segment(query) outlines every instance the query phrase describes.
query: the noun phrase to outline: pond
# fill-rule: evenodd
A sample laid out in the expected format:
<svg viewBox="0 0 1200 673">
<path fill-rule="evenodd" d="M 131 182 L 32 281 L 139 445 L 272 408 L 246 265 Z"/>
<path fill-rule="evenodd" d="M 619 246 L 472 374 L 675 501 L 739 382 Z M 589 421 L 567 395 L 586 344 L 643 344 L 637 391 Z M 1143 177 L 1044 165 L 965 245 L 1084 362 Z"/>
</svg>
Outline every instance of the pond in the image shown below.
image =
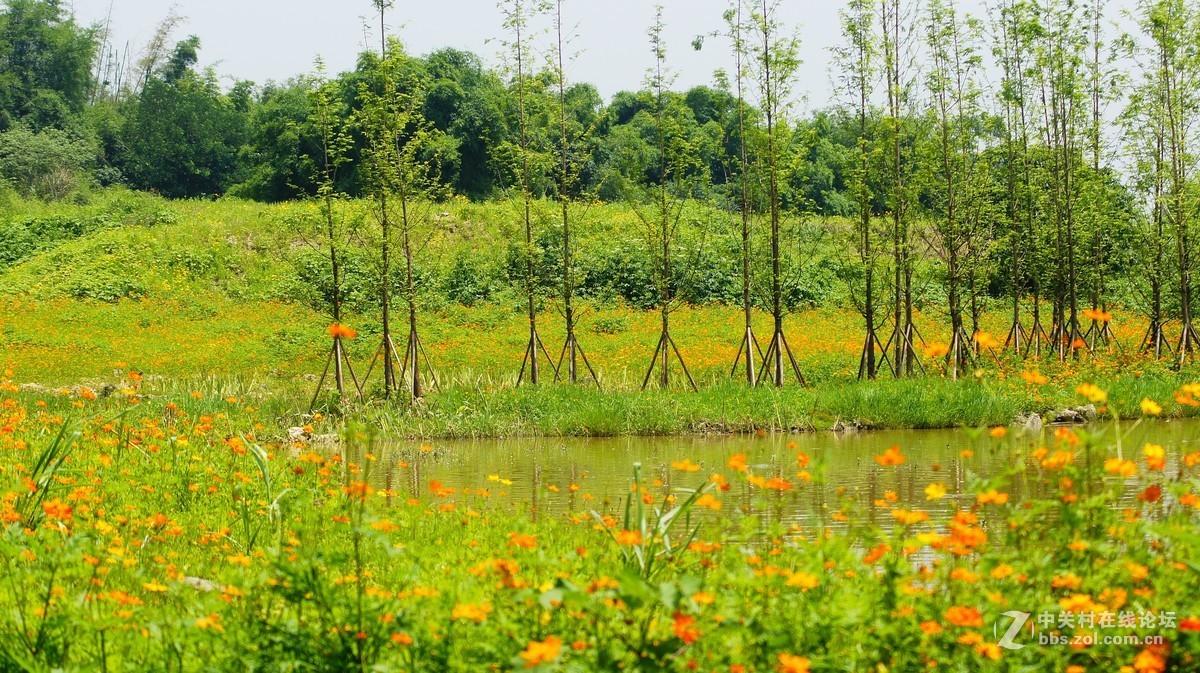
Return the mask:
<svg viewBox="0 0 1200 673">
<path fill-rule="evenodd" d="M 527 511 L 533 518 L 617 511 L 631 487 L 634 465 L 640 463 L 643 484 L 661 496 L 675 489 L 697 487 L 715 472 L 733 474 L 727 463 L 736 454 L 743 454 L 751 475 L 781 478 L 774 489 L 749 489 L 742 479 L 720 497 L 723 514 L 748 509 L 752 497 L 768 496 L 767 514 L 795 526 L 823 525 L 838 528 L 836 512 L 846 507 L 880 513 L 880 524 L 890 528 L 892 520 L 873 504 L 883 500 L 896 507 L 926 510 L 935 520 L 949 518 L 959 508 L 970 508 L 975 502 L 975 483 L 1003 475 L 1038 447 L 1055 448 L 1054 426 L 1035 433 L 1011 429 L 1003 438 L 992 437 L 985 430 L 911 430 L 752 435 L 592 438 L 535 438 L 418 443 L 391 442 L 375 447 L 371 481 L 401 501 L 434 493 L 468 510 L 500 507 Z M 1147 441 L 1167 447 L 1167 475 L 1175 475 L 1181 455 L 1194 451 L 1200 434 L 1200 419 L 1163 422 L 1125 423 L 1120 427 L 1124 457 L 1138 460 Z M 1057 480 L 1036 468 L 1017 473 L 1001 487 L 1016 502 L 1057 488 Z M 1073 431 L 1100 436 L 1094 471 L 1099 476 L 1104 457 L 1115 451 L 1117 428 L 1110 424 L 1072 427 Z M 899 465 L 881 465 L 876 457 L 897 446 L 905 461 Z M 930 483 L 945 486 L 946 497 L 932 502 L 925 493 Z M 1125 505 L 1133 502 L 1138 489 L 1128 488 Z M 755 511 L 764 516 L 761 498 Z M 1137 485 L 1141 475 L 1131 478 L 1130 485 Z"/>
</svg>

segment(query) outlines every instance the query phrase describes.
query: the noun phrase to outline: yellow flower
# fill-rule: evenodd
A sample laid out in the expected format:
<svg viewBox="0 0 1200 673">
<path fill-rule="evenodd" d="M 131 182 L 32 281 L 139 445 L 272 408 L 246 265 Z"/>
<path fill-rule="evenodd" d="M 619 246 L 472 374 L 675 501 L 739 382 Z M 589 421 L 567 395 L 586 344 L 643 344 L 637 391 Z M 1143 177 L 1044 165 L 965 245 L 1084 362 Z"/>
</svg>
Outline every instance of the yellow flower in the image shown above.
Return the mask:
<svg viewBox="0 0 1200 673">
<path fill-rule="evenodd" d="M 1149 443 L 1144 446 L 1143 452 L 1146 458 L 1148 467 L 1153 470 L 1164 470 L 1166 465 L 1165 458 L 1165 450 L 1163 446 Z"/>
<path fill-rule="evenodd" d="M 1091 383 L 1083 383 L 1076 388 L 1076 392 L 1094 403 L 1099 404 L 1106 402 L 1108 398 L 1107 392 Z"/>
<path fill-rule="evenodd" d="M 927 500 L 938 500 L 943 498 L 946 496 L 947 492 L 946 486 L 942 483 L 930 483 L 924 490 Z"/>
<path fill-rule="evenodd" d="M 153 593 L 165 593 L 169 588 L 165 585 L 157 582 L 151 581 L 142 584 L 144 590 Z"/>
<path fill-rule="evenodd" d="M 1140 405 L 1142 413 L 1149 416 L 1159 416 L 1162 412 L 1162 407 L 1154 401 L 1147 397 L 1141 401 Z"/>
<path fill-rule="evenodd" d="M 797 571 L 790 575 L 786 583 L 787 586 L 798 587 L 805 592 L 818 586 L 819 580 L 815 575 L 802 571 Z"/>
</svg>

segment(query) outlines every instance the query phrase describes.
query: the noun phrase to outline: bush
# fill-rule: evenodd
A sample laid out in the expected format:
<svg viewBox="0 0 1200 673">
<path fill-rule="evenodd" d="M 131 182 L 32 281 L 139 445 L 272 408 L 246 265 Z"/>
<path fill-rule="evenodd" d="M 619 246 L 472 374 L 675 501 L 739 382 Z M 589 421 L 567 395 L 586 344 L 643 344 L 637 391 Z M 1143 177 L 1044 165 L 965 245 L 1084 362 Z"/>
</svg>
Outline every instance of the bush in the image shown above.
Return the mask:
<svg viewBox="0 0 1200 673">
<path fill-rule="evenodd" d="M 55 129 L 47 129 L 36 133 L 22 127 L 16 127 L 0 134 L 0 176 L 8 181 L 22 193 L 49 200 L 60 200 L 91 183 L 91 171 L 95 164 L 97 152 L 90 142 L 74 134 Z"/>
</svg>

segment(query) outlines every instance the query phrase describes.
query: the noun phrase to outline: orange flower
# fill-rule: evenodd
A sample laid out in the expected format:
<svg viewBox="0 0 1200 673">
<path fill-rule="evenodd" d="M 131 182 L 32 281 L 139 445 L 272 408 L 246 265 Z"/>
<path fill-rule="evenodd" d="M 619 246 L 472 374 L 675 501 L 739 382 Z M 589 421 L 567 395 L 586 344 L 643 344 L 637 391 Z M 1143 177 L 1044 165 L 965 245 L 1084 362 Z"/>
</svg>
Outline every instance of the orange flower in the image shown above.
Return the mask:
<svg viewBox="0 0 1200 673">
<path fill-rule="evenodd" d="M 975 340 L 978 346 L 983 349 L 995 349 L 1001 345 L 999 341 L 991 334 L 987 332 L 980 331 L 975 333 Z"/>
<path fill-rule="evenodd" d="M 1148 467 L 1152 470 L 1156 470 L 1160 471 L 1166 468 L 1165 453 L 1163 446 L 1149 443 L 1144 446 L 1143 453 L 1146 458 Z"/>
<path fill-rule="evenodd" d="M 1114 457 L 1105 461 L 1103 469 L 1107 472 L 1124 477 L 1131 477 L 1137 474 L 1138 470 L 1135 462 Z"/>
<path fill-rule="evenodd" d="M 1112 320 L 1112 314 L 1103 310 L 1090 308 L 1083 311 L 1083 315 L 1087 318 L 1096 322 L 1107 323 Z"/>
<path fill-rule="evenodd" d="M 1031 371 L 1025 371 L 1021 373 L 1021 378 L 1028 383 L 1035 385 L 1042 385 L 1048 382 L 1048 377 L 1042 374 L 1037 370 L 1033 370 Z"/>
<path fill-rule="evenodd" d="M 529 549 L 535 549 L 537 540 L 536 536 L 532 535 L 517 533 L 509 533 L 509 547 Z"/>
<path fill-rule="evenodd" d="M 480 604 L 458 604 L 453 608 L 452 615 L 452 619 L 457 620 L 467 620 L 481 623 L 485 621 L 492 610 L 490 603 L 485 602 Z"/>
<path fill-rule="evenodd" d="M 1192 616 L 1184 618 L 1179 622 L 1178 629 L 1185 632 L 1200 632 L 1200 616 Z"/>
<path fill-rule="evenodd" d="M 59 521 L 69 521 L 72 517 L 72 508 L 60 499 L 57 498 L 44 502 L 42 506 L 43 511 L 48 518 Z"/>
<path fill-rule="evenodd" d="M 776 670 L 782 673 L 810 673 L 810 668 L 811 664 L 810 660 L 804 657 L 785 653 L 778 653 L 778 657 L 779 664 Z"/>
<path fill-rule="evenodd" d="M 635 546 L 642 543 L 642 536 L 639 531 L 631 530 L 621 530 L 616 533 L 615 537 L 618 544 L 628 546 Z"/>
<path fill-rule="evenodd" d="M 981 627 L 983 624 L 981 613 L 976 608 L 964 606 L 952 606 L 945 611 L 944 616 L 946 621 L 956 626 L 963 627 Z"/>
<path fill-rule="evenodd" d="M 674 469 L 687 472 L 695 472 L 700 470 L 700 465 L 694 463 L 689 459 L 685 459 L 681 461 L 675 461 L 671 463 L 671 467 Z"/>
<path fill-rule="evenodd" d="M 874 456 L 876 461 L 880 466 L 897 466 L 903 464 L 907 458 L 902 454 L 898 445 L 893 445 L 882 454 Z"/>
<path fill-rule="evenodd" d="M 699 630 L 695 627 L 695 620 L 692 616 L 677 612 L 674 616 L 673 629 L 675 635 L 686 644 L 690 644 L 695 642 L 700 638 L 701 634 Z"/>
<path fill-rule="evenodd" d="M 1006 493 L 997 492 L 994 488 L 990 490 L 977 495 L 977 502 L 980 504 L 993 504 L 1002 505 L 1007 503 L 1009 499 L 1009 495 Z"/>
<path fill-rule="evenodd" d="M 552 663 L 557 660 L 561 653 L 563 648 L 562 640 L 555 636 L 549 636 L 542 641 L 531 641 L 523 652 L 518 656 L 525 661 L 525 668 L 535 668 L 539 666 Z"/>
<path fill-rule="evenodd" d="M 334 323 L 329 326 L 329 332 L 331 336 L 335 338 L 352 339 L 357 338 L 357 332 L 352 328 L 346 325 L 337 323 Z"/>
<path fill-rule="evenodd" d="M 933 359 L 945 356 L 949 351 L 949 345 L 942 343 L 931 343 L 925 350 L 926 357 Z"/>
<path fill-rule="evenodd" d="M 746 464 L 747 456 L 743 453 L 735 453 L 727 460 L 727 466 L 732 469 L 741 472 L 747 472 L 747 462 Z"/>
</svg>

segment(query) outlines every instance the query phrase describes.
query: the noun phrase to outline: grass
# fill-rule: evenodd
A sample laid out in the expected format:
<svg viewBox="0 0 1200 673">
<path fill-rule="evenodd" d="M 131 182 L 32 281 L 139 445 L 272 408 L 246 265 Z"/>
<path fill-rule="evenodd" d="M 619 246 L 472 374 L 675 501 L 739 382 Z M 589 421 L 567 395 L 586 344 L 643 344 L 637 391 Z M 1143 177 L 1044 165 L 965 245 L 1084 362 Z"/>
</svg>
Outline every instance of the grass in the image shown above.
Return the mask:
<svg viewBox="0 0 1200 673">
<path fill-rule="evenodd" d="M 140 381 L 107 398 L 28 392 L 0 380 L 0 560 L 0 670 L 525 671 L 895 671 L 1200 671 L 1200 453 L 1185 445 L 1121 447 L 1120 434 L 1096 435 L 1066 430 L 1028 439 L 1016 434 L 982 439 L 1007 468 L 984 476 L 970 451 L 943 481 L 913 483 L 918 468 L 899 446 L 865 461 L 864 480 L 925 495 L 902 506 L 885 490 L 869 505 L 823 479 L 825 454 L 785 453 L 768 463 L 749 465 L 740 453 L 703 471 L 684 454 L 669 456 L 669 483 L 634 477 L 624 498 L 602 505 L 583 483 L 549 480 L 537 485 L 542 516 L 507 506 L 502 478 L 453 487 L 421 481 L 421 465 L 437 455 L 414 450 L 389 467 L 367 428 L 350 426 L 340 448 L 320 450 L 271 438 L 272 411 L 237 397 L 227 382 L 175 397 L 155 398 Z M 1013 650 L 999 645 L 1014 611 L 1028 612 L 1033 630 L 1018 630 Z M 386 469 L 402 476 L 385 484 L 375 476 Z M 794 509 L 811 512 L 803 520 L 781 516 Z"/>
<path fill-rule="evenodd" d="M 342 412 L 399 435 L 430 437 L 655 434 L 825 429 L 839 422 L 879 428 L 931 428 L 1006 424 L 1022 413 L 1044 413 L 1080 402 L 1073 390 L 1081 383 L 1094 382 L 1128 400 L 1155 399 L 1167 405 L 1169 415 L 1188 415 L 1194 407 L 1171 403 L 1174 391 L 1199 377 L 1192 365 L 1177 373 L 1132 351 L 1141 331 L 1137 315 L 1117 310 L 1114 328 L 1125 349 L 1062 363 L 986 355 L 966 381 L 945 381 L 935 361 L 925 360 L 931 375 L 907 381 L 856 382 L 861 320 L 854 311 L 835 307 L 800 310 L 788 317 L 787 332 L 811 387 L 748 390 L 728 379 L 742 325 L 739 311 L 721 304 L 683 307 L 673 315 L 673 334 L 702 391 L 686 393 L 677 369 L 673 391 L 639 390 L 659 328 L 659 316 L 599 295 L 581 302 L 580 340 L 601 375 L 603 391 L 556 386 L 514 388 L 527 335 L 523 300 L 509 288 L 469 307 L 449 300 L 444 280 L 457 259 L 473 250 L 501 250 L 513 214 L 503 205 L 455 201 L 445 205 L 446 231 L 425 255 L 428 268 L 437 270 L 422 296 L 422 335 L 443 386 L 415 408 L 374 402 L 343 410 L 330 395 L 321 399 L 321 410 Z M 170 394 L 222 379 L 230 389 L 246 386 L 258 404 L 273 409 L 280 424 L 301 424 L 328 350 L 327 318 L 317 309 L 310 277 L 312 212 L 305 203 L 270 206 L 234 201 L 175 203 L 115 189 L 81 205 L 16 202 L 0 220 L 5 226 L 56 231 L 0 273 L 0 366 L 21 383 L 56 388 L 119 388 L 130 371 L 143 374 L 149 387 Z M 596 206 L 580 243 L 583 258 L 603 259 L 608 248 L 638 245 L 628 214 L 613 206 Z M 362 374 L 378 343 L 380 324 L 368 309 L 346 319 L 361 335 L 350 344 L 351 360 Z M 548 300 L 541 317 L 544 341 L 555 354 L 563 338 L 561 318 Z M 921 330 L 931 342 L 945 341 L 944 317 L 931 309 L 917 315 Z M 1003 307 L 987 313 L 984 329 L 998 335 L 1007 331 Z M 496 278 L 504 255 L 481 258 L 480 277 Z M 1036 370 L 1050 379 L 1044 385 L 1029 384 L 1021 375 Z M 755 315 L 760 335 L 770 331 L 767 315 Z M 1117 405 L 1121 414 L 1137 414 L 1136 403 Z M 361 278 L 348 288 L 355 297 L 363 295 Z M 367 383 L 368 392 L 377 398 L 378 380 Z"/>
</svg>

